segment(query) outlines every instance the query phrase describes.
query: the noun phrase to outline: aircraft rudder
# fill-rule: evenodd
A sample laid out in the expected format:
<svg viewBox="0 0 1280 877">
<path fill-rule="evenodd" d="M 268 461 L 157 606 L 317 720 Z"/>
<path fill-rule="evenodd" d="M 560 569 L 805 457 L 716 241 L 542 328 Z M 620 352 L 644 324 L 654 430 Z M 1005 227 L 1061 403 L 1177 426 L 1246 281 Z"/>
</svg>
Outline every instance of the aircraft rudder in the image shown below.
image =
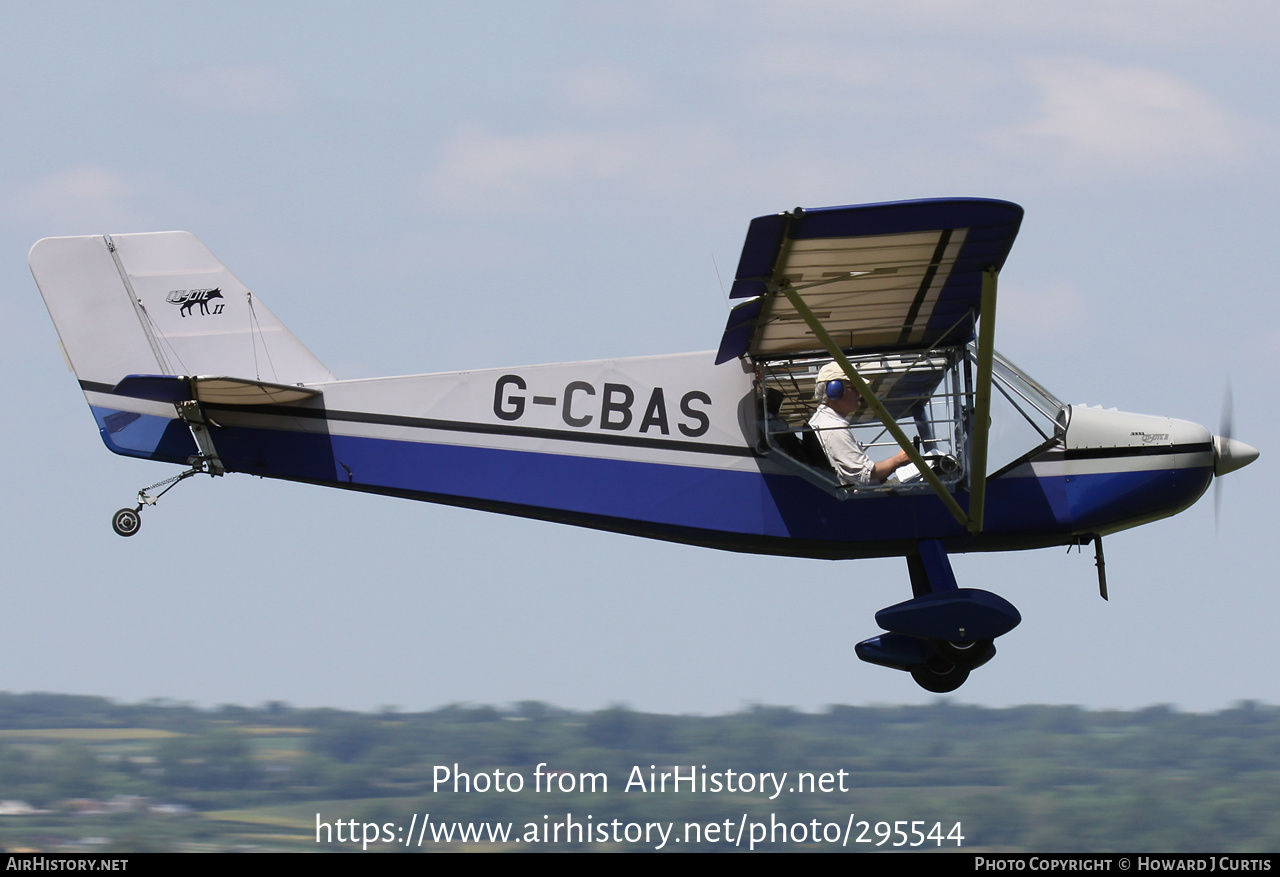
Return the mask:
<svg viewBox="0 0 1280 877">
<path fill-rule="evenodd" d="M 34 244 L 27 258 L 73 368 L 80 380 L 112 386 L 129 374 L 219 375 L 291 384 L 327 382 L 335 377 L 207 247 L 189 232 L 167 232 L 46 238 Z"/>
<path fill-rule="evenodd" d="M 113 260 L 104 235 L 44 238 L 33 245 L 28 257 L 29 264 L 59 336 L 63 352 L 80 382 L 112 385 L 126 374 L 156 372 L 160 364 Z"/>
<path fill-rule="evenodd" d="M 105 444 L 115 453 L 181 462 L 189 452 L 190 436 L 172 404 L 114 394 L 111 390 L 129 375 L 224 376 L 294 385 L 332 381 L 335 377 L 205 245 L 186 231 L 133 234 L 51 237 L 35 242 L 28 254 L 29 265 L 57 330 L 62 351 L 87 398 Z"/>
</svg>

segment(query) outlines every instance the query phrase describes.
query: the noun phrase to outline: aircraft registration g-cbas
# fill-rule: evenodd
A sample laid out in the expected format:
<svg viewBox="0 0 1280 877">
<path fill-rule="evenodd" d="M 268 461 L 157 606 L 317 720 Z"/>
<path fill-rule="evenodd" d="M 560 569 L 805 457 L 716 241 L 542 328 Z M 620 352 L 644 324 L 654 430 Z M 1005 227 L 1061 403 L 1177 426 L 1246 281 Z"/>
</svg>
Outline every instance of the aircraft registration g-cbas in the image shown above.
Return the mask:
<svg viewBox="0 0 1280 877">
<path fill-rule="evenodd" d="M 479 509 L 733 551 L 815 558 L 906 557 L 913 597 L 875 614 L 883 632 L 855 646 L 863 661 L 908 671 L 928 691 L 952 691 L 995 654 L 994 640 L 1021 622 L 1016 608 L 990 591 L 958 587 L 948 557 L 955 553 L 1094 544 L 1102 596 L 1107 596 L 1101 537 L 1185 510 L 1215 478 L 1253 461 L 1257 450 L 1191 422 L 1064 404 L 993 349 L 998 278 L 1024 213 L 1009 201 L 937 199 L 793 211 L 753 219 L 730 294 L 735 300 L 717 352 L 339 381 L 196 237 L 180 232 L 46 238 L 32 247 L 29 263 L 105 443 L 115 453 L 189 467 L 138 494 L 138 506 L 117 511 L 112 526 L 124 537 L 138 532 L 141 510 L 187 476 L 243 473 Z"/>
</svg>

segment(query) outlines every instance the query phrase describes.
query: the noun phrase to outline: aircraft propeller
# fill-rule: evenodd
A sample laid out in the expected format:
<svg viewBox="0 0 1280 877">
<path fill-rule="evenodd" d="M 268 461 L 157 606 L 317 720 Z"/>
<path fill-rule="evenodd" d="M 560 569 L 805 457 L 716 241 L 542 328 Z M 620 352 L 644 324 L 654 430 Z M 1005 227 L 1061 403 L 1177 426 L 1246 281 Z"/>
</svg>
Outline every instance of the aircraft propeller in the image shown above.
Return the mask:
<svg viewBox="0 0 1280 877">
<path fill-rule="evenodd" d="M 1232 438 L 1233 422 L 1233 395 L 1229 379 L 1224 392 L 1219 434 L 1213 437 L 1214 453 L 1214 467 L 1215 483 L 1214 488 L 1215 532 L 1217 528 L 1220 515 L 1221 497 L 1221 482 L 1216 480 L 1222 476 L 1243 467 L 1259 457 L 1258 450 L 1249 445 Z"/>
</svg>

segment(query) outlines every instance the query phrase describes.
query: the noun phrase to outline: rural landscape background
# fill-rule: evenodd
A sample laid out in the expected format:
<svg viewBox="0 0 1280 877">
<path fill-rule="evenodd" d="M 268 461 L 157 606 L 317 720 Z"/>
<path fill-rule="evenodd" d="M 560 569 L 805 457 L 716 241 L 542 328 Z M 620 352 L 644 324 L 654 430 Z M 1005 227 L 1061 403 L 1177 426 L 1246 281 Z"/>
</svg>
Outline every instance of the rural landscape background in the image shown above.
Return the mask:
<svg viewBox="0 0 1280 877">
<path fill-rule="evenodd" d="M 653 842 L 514 843 L 528 825 L 575 821 L 665 822 L 711 824 L 748 820 L 806 826 L 868 821 L 863 843 L 765 841 L 756 850 L 863 851 L 893 849 L 991 851 L 1274 852 L 1280 844 L 1280 708 L 1251 702 L 1212 714 L 1190 714 L 1160 706 L 1138 711 L 1098 711 L 1050 706 L 991 709 L 940 701 L 926 706 L 832 707 L 814 715 L 766 705 L 714 718 L 650 714 L 618 706 L 584 714 L 531 701 L 506 708 L 458 705 L 420 713 L 364 713 L 273 704 L 206 711 L 162 702 L 120 706 L 98 697 L 0 695 L 0 811 L 0 842 L 8 851 L 356 851 L 362 843 L 340 843 L 332 828 L 316 843 L 317 821 L 354 820 L 357 839 L 366 823 L 401 827 L 397 840 L 377 829 L 369 851 L 654 849 Z M 774 772 L 828 774 L 827 792 L 776 795 L 649 790 L 651 771 Z M 522 775 L 521 792 L 453 792 L 452 773 Z M 570 792 L 533 790 L 538 765 L 575 774 Z M 398 840 L 415 815 L 419 826 L 429 813 L 432 826 L 422 844 Z M 581 773 L 605 774 L 609 786 L 585 793 L 576 787 Z M 719 837 L 694 848 L 740 850 L 745 847 Z M 487 831 L 511 823 L 511 840 L 496 843 Z M 940 825 L 933 840 L 909 834 L 914 821 L 923 836 Z M 904 836 L 875 826 L 903 822 Z M 637 775 L 647 784 L 623 791 Z M 482 832 L 464 843 L 462 831 Z"/>
</svg>

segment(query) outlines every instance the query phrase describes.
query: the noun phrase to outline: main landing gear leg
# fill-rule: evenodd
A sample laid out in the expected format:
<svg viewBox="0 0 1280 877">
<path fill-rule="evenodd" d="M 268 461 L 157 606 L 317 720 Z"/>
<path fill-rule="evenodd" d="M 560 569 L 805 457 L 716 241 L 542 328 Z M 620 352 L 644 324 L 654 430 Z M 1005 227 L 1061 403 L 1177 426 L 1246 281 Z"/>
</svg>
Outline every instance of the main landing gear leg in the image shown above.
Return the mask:
<svg viewBox="0 0 1280 877">
<path fill-rule="evenodd" d="M 889 632 L 859 643 L 855 648 L 858 657 L 865 661 L 909 672 L 919 685 L 929 691 L 943 693 L 956 690 L 966 681 L 971 671 L 989 661 L 995 654 L 994 639 L 1014 628 L 1022 620 L 1015 607 L 999 596 L 983 590 L 958 588 L 944 547 L 936 540 L 917 542 L 916 551 L 907 557 L 914 598 L 876 613 L 876 623 Z"/>
<path fill-rule="evenodd" d="M 212 471 L 209 460 L 201 456 L 189 458 L 190 468 L 177 475 L 141 489 L 137 496 L 138 503 L 135 507 L 118 509 L 112 516 L 112 528 L 120 536 L 129 537 L 137 533 L 141 526 L 141 512 L 144 506 L 155 505 L 161 497 L 182 481 L 194 475 L 204 473 L 213 475 L 222 473 Z M 161 486 L 165 488 L 153 496 L 149 492 Z"/>
</svg>

